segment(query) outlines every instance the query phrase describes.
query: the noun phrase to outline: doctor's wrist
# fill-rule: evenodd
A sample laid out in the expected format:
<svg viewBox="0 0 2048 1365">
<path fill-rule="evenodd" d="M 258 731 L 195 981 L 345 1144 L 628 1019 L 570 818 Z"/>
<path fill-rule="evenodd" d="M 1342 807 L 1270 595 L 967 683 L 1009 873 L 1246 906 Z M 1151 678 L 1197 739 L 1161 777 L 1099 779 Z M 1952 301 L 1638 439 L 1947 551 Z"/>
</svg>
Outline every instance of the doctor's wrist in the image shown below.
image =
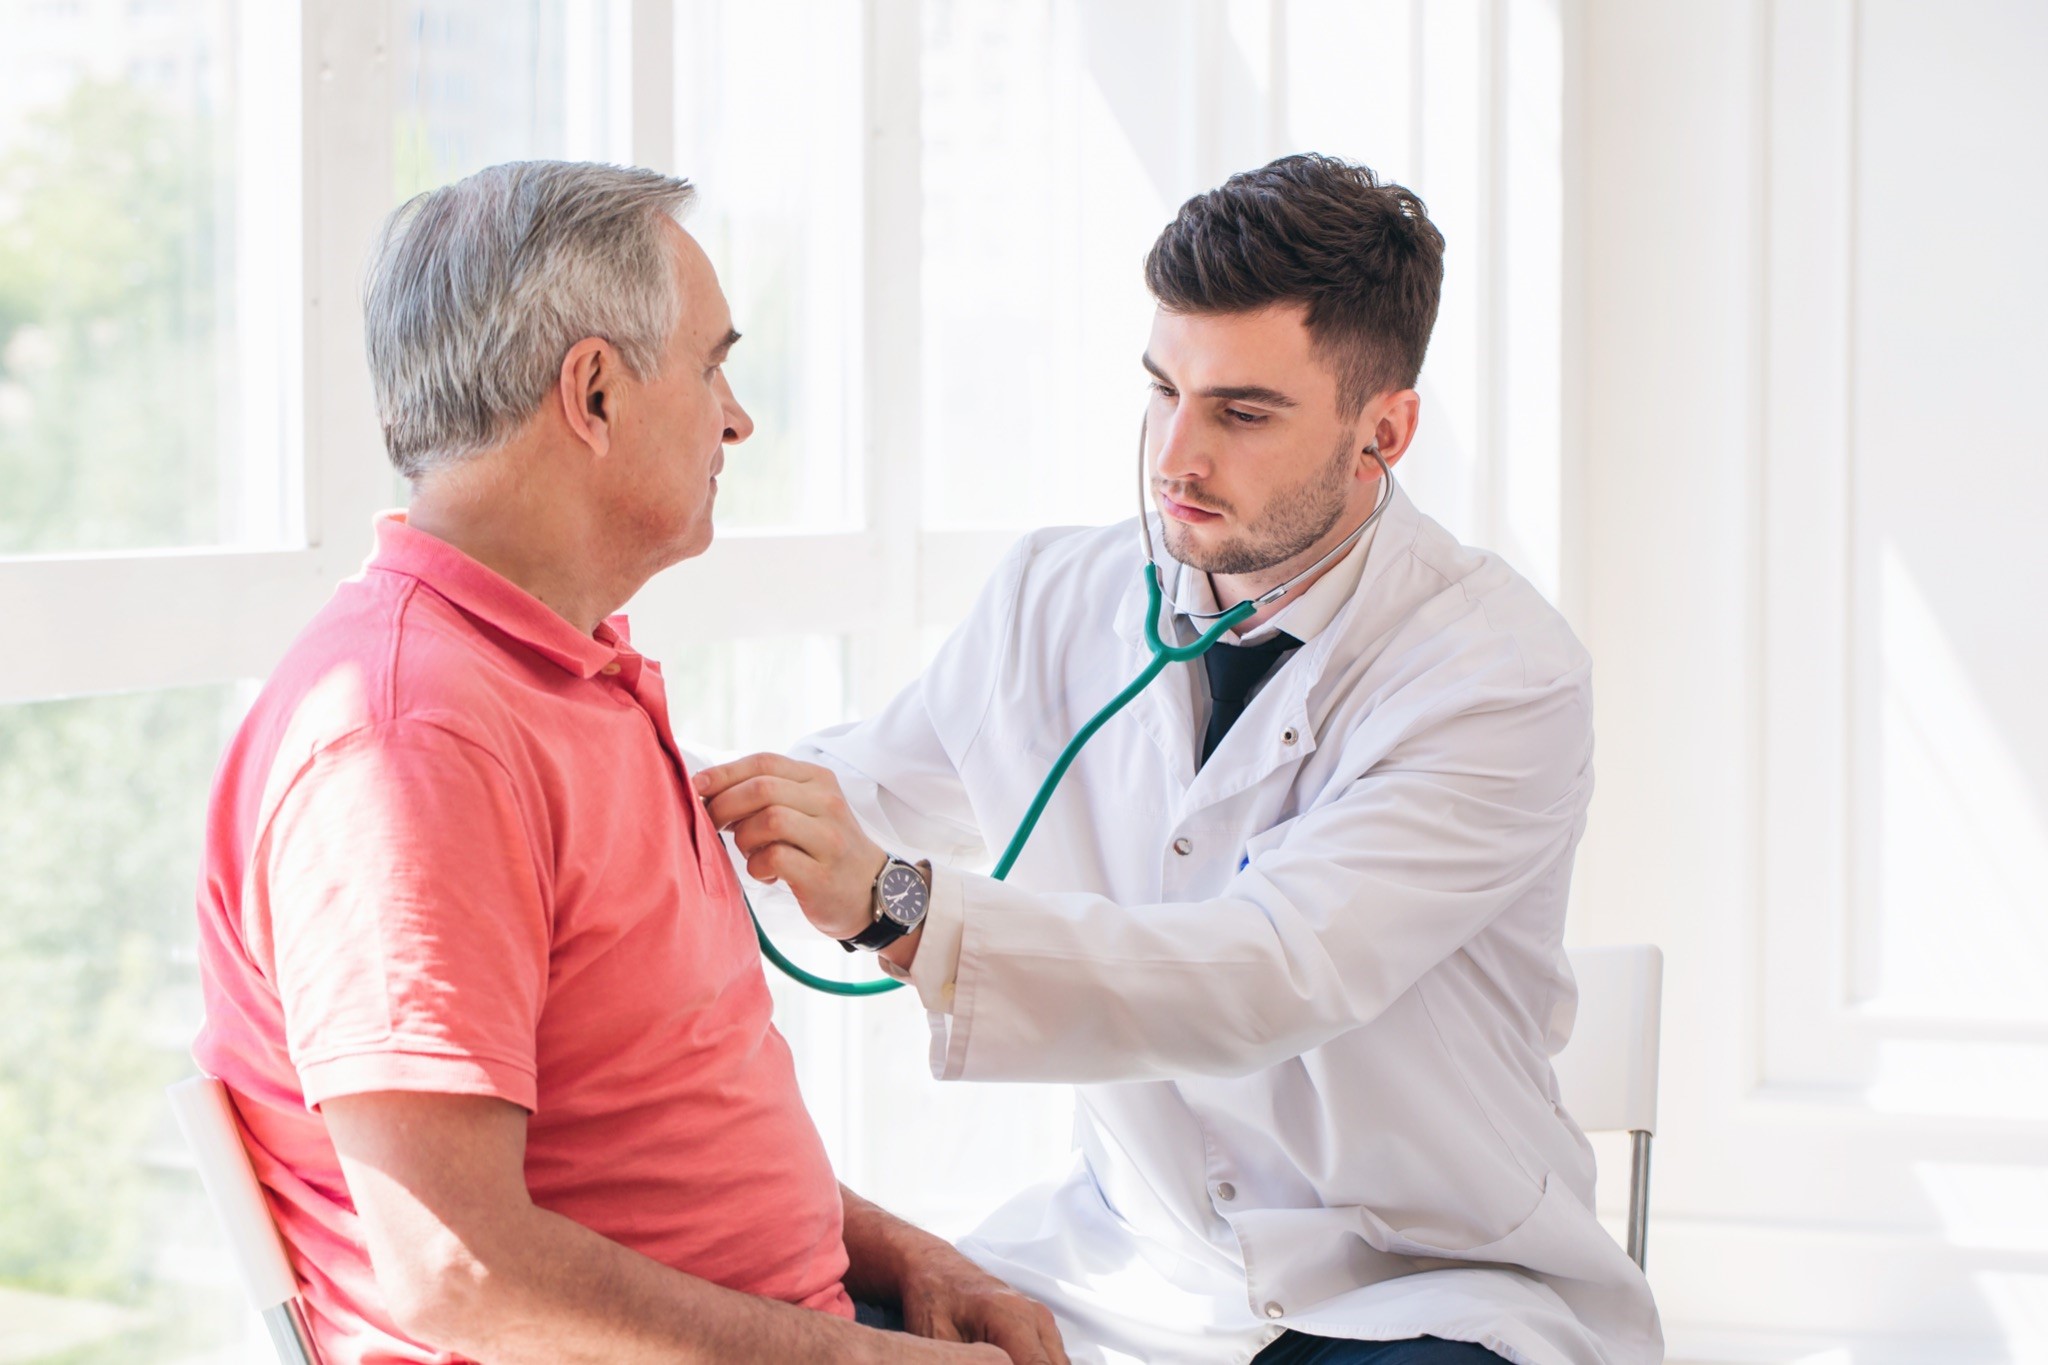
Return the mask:
<svg viewBox="0 0 2048 1365">
<path fill-rule="evenodd" d="M 912 967 L 925 926 L 921 924 L 880 950 L 876 957 L 884 964 L 884 970 L 901 979 L 906 978 Z"/>
</svg>

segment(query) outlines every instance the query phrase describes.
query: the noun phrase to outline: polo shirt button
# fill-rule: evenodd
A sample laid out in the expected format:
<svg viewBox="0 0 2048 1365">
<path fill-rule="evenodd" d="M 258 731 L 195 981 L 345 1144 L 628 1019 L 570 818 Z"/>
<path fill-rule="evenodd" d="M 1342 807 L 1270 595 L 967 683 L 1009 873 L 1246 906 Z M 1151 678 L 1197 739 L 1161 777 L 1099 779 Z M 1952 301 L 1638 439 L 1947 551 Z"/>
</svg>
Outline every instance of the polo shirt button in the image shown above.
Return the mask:
<svg viewBox="0 0 2048 1365">
<path fill-rule="evenodd" d="M 1186 856 L 1192 853 L 1193 843 L 1187 836 L 1175 839 L 1171 847 L 1177 855 Z"/>
<path fill-rule="evenodd" d="M 610 676 L 618 674 L 621 670 L 621 665 L 616 662 L 611 662 L 602 666 L 600 671 L 603 675 Z"/>
<path fill-rule="evenodd" d="M 1284 1316 L 1284 1308 L 1277 1302 L 1267 1302 L 1263 1310 L 1266 1317 L 1270 1319 L 1277 1319 Z"/>
<path fill-rule="evenodd" d="M 1226 1201 L 1234 1200 L 1236 1192 L 1233 1184 L 1226 1181 L 1218 1184 L 1216 1188 L 1216 1194 L 1219 1200 Z"/>
</svg>

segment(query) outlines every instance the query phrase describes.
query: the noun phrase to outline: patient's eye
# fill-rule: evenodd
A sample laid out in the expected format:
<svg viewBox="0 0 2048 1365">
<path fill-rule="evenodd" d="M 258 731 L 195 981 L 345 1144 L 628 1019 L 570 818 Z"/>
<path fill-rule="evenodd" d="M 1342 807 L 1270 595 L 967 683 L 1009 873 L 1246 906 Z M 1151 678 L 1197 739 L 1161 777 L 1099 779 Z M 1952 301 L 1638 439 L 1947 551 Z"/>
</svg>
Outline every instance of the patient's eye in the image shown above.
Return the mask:
<svg viewBox="0 0 2048 1365">
<path fill-rule="evenodd" d="M 1148 387 L 1156 394 L 1162 397 L 1170 399 L 1177 396 L 1177 391 L 1163 382 L 1153 379 L 1148 382 Z"/>
<path fill-rule="evenodd" d="M 1239 425 L 1250 426 L 1255 426 L 1267 421 L 1266 415 L 1233 408 L 1225 408 L 1226 414 Z"/>
</svg>

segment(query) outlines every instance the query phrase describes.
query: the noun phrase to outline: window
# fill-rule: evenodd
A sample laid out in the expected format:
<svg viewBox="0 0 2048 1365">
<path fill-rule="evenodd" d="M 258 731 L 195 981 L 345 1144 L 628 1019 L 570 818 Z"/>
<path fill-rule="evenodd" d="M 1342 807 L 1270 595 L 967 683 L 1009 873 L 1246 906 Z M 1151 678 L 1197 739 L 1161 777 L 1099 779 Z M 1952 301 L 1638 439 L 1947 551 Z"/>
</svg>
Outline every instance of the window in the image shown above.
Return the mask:
<svg viewBox="0 0 2048 1365">
<path fill-rule="evenodd" d="M 631 87 L 619 77 L 628 38 L 628 6 L 615 0 L 565 0 L 512 6 L 490 0 L 389 0 L 394 78 L 393 198 L 395 202 L 499 162 L 527 159 L 630 160 L 630 115 L 621 95 Z"/>
<path fill-rule="evenodd" d="M 291 499 L 299 452 L 282 433 L 281 318 L 262 306 L 293 268 L 277 241 L 293 217 L 289 183 L 272 177 L 256 160 L 277 148 L 261 127 L 295 101 L 271 68 L 290 52 L 268 23 L 244 24 L 226 0 L 182 0 L 126 16 L 109 5 L 36 6 L 9 18 L 0 54 L 0 488 L 0 556 L 181 546 L 280 544 L 299 531 Z"/>
<path fill-rule="evenodd" d="M 0 886 L 0 1125 L 0 1322 L 32 1344 L 27 1360 L 101 1361 L 197 1357 L 238 1340 L 249 1323 L 218 1232 L 161 1098 L 164 1086 L 190 1072 L 188 1049 L 199 1011 L 193 902 L 208 781 L 246 693 L 231 684 L 0 707 L 0 839 L 8 871 Z"/>
<path fill-rule="evenodd" d="M 935 0 L 924 7 L 921 129 L 923 402 L 927 520 L 937 525 L 1021 526 L 1058 521 L 1113 521 L 1134 514 L 1137 425 L 1146 389 L 1136 361 L 1145 346 L 1152 309 L 1139 269 L 1148 246 L 1181 200 L 1200 186 L 1184 154 L 1189 137 L 1174 86 L 1190 77 L 1187 49 L 1165 27 L 1159 53 L 1120 10 L 1077 3 L 1002 5 L 979 0 Z"/>
<path fill-rule="evenodd" d="M 676 25 L 676 170 L 696 182 L 701 196 L 688 225 L 715 261 L 738 328 L 745 336 L 726 366 L 730 382 L 757 425 L 750 442 L 732 453 L 721 486 L 718 520 L 724 530 L 852 528 L 861 522 L 859 353 L 862 280 L 862 93 L 860 65 L 847 58 L 861 46 L 860 8 L 795 0 L 703 0 L 680 5 Z"/>
</svg>

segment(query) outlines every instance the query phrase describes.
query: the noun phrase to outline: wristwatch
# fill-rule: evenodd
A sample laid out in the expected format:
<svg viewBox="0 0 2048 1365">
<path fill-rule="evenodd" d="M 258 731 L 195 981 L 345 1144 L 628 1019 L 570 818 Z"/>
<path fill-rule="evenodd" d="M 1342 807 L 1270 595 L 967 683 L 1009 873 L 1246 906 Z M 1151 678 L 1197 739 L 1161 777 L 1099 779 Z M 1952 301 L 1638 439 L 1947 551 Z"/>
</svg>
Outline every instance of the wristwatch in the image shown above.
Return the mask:
<svg viewBox="0 0 2048 1365">
<path fill-rule="evenodd" d="M 911 863 L 891 855 L 874 880 L 872 891 L 873 920 L 868 927 L 852 937 L 839 941 L 848 953 L 858 949 L 879 951 L 916 929 L 925 917 L 929 906 L 931 869 L 929 862 Z"/>
</svg>

